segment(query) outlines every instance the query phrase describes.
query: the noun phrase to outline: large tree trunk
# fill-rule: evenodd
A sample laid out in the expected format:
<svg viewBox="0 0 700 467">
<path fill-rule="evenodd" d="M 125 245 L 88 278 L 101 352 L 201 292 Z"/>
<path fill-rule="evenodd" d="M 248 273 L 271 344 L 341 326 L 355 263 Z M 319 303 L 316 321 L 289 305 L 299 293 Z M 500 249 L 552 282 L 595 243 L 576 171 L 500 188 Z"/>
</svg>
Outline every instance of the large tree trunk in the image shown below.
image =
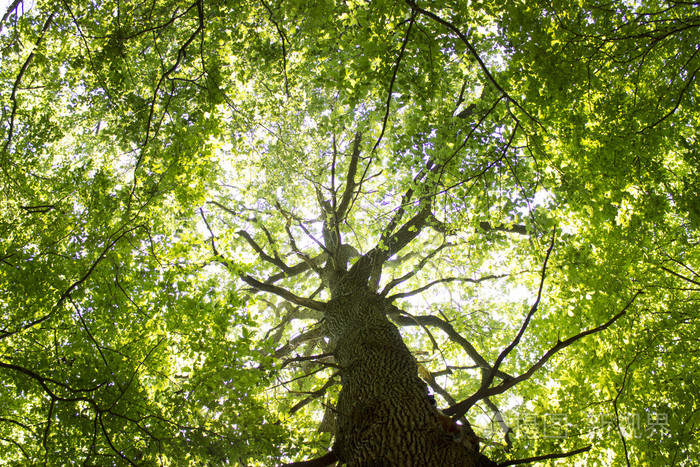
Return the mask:
<svg viewBox="0 0 700 467">
<path fill-rule="evenodd" d="M 362 285 L 341 293 L 329 302 L 326 314 L 328 329 L 335 342 L 335 356 L 341 368 L 342 387 L 337 406 L 336 441 L 333 450 L 341 461 L 350 466 L 491 466 L 497 465 L 478 452 L 478 448 L 445 426 L 444 418 L 430 401 L 426 384 L 418 377 L 416 361 L 404 343 L 398 330 L 387 318 L 386 308 L 389 304 L 376 293 Z"/>
</svg>

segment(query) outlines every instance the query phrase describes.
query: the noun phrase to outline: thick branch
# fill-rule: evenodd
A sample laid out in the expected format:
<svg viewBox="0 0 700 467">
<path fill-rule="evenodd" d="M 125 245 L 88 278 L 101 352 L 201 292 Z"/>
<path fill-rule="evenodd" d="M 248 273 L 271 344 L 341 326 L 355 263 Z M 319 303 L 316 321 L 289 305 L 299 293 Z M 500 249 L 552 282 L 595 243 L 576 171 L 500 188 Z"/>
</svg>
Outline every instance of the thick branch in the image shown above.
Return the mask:
<svg viewBox="0 0 700 467">
<path fill-rule="evenodd" d="M 308 396 L 299 402 L 289 409 L 289 414 L 293 415 L 305 406 L 317 399 L 325 395 L 327 390 L 334 385 L 338 384 L 335 378 L 331 377 L 322 387 L 314 391 L 310 392 Z"/>
<path fill-rule="evenodd" d="M 288 266 L 278 257 L 272 257 L 265 253 L 264 251 L 247 232 L 243 230 L 239 230 L 237 234 L 246 240 L 246 241 L 255 252 L 265 261 L 278 267 L 286 272 L 289 270 Z"/>
<path fill-rule="evenodd" d="M 419 367 L 419 372 L 421 367 L 427 372 L 428 379 L 424 377 L 433 390 L 435 394 L 438 394 L 443 397 L 447 404 L 452 405 L 456 404 L 456 402 L 449 392 L 439 385 L 435 379 L 435 373 L 430 373 L 422 364 L 418 363 Z"/>
<path fill-rule="evenodd" d="M 326 304 L 309 298 L 300 297 L 285 289 L 271 284 L 261 282 L 249 275 L 244 274 L 240 276 L 242 280 L 252 287 L 258 290 L 275 294 L 295 304 L 319 311 L 325 311 Z"/>
<path fill-rule="evenodd" d="M 327 253 L 323 252 L 318 255 L 310 259 L 310 261 L 304 261 L 288 268 L 287 270 L 273 275 L 266 279 L 264 283 L 271 284 L 278 281 L 286 277 L 293 277 L 311 269 L 315 270 L 319 267 L 326 261 L 328 257 Z"/>
<path fill-rule="evenodd" d="M 322 360 L 332 360 L 333 356 L 333 353 L 325 353 L 321 354 L 305 356 L 298 356 L 291 358 L 285 360 L 280 367 L 281 370 L 288 365 L 294 363 L 298 362 L 315 360 L 323 364 L 327 363 Z"/>
<path fill-rule="evenodd" d="M 283 464 L 283 467 L 324 467 L 335 463 L 338 459 L 333 451 L 330 451 L 322 457 L 306 461 L 296 462 L 285 464 Z"/>
<path fill-rule="evenodd" d="M 419 211 L 394 234 L 390 236 L 384 244 L 381 243 L 360 258 L 350 270 L 350 275 L 355 274 L 361 278 L 368 278 L 373 269 L 381 268 L 381 267 L 387 259 L 397 253 L 407 245 L 419 235 L 426 224 L 431 215 L 431 204 L 428 200 Z"/>
<path fill-rule="evenodd" d="M 446 224 L 440 220 L 433 214 L 429 220 L 429 224 L 432 229 L 447 236 L 452 236 L 457 234 L 457 230 L 450 227 Z"/>
<path fill-rule="evenodd" d="M 355 136 L 351 158 L 346 179 L 345 188 L 339 204 L 335 210 L 335 222 L 337 226 L 345 217 L 351 201 L 353 198 L 354 192 L 356 185 L 355 179 L 360 153 L 360 147 L 362 139 L 362 134 L 358 131 Z"/>
<path fill-rule="evenodd" d="M 320 247 L 329 254 L 328 258 L 333 268 L 337 270 L 345 270 L 346 264 L 341 251 L 342 240 L 339 226 L 345 219 L 357 186 L 355 179 L 357 172 L 362 134 L 357 131 L 354 141 L 345 183 L 345 187 L 339 205 L 337 202 L 335 184 L 336 152 L 335 136 L 333 140 L 333 161 L 331 167 L 332 179 L 330 191 L 331 195 L 330 202 L 324 199 L 320 187 L 316 187 L 318 202 L 324 214 L 324 222 L 322 231 L 324 244 Z"/>
<path fill-rule="evenodd" d="M 288 343 L 276 350 L 274 354 L 275 358 L 281 358 L 286 356 L 303 343 L 320 339 L 324 336 L 326 332 L 324 326 L 319 326 L 310 330 L 291 338 Z"/>
<path fill-rule="evenodd" d="M 468 340 L 455 330 L 453 326 L 449 323 L 436 316 L 414 316 L 412 317 L 404 316 L 402 311 L 397 307 L 392 305 L 390 310 L 391 314 L 396 313 L 392 318 L 395 323 L 402 326 L 414 326 L 418 325 L 433 326 L 442 330 L 452 341 L 461 346 L 476 365 L 481 368 L 487 370 L 492 370 L 491 366 L 478 352 Z M 501 371 L 496 371 L 495 375 L 505 381 L 513 379 L 513 377 Z"/>
<path fill-rule="evenodd" d="M 292 266 L 289 266 L 281 259 L 274 246 L 274 239 L 270 233 L 258 219 L 254 218 L 252 220 L 261 228 L 267 237 L 269 242 L 272 247 L 274 256 L 268 255 L 258 243 L 245 230 L 239 230 L 237 234 L 242 237 L 255 252 L 265 261 L 277 267 L 283 271 L 274 274 L 267 278 L 263 283 L 271 284 L 285 278 L 293 277 L 312 269 L 317 270 L 328 258 L 328 254 L 323 252 L 314 257 L 310 258 L 302 253 L 294 252 L 302 257 L 303 261 Z M 239 214 L 230 208 L 216 201 L 210 201 L 207 203 L 212 204 L 234 216 Z M 201 215 L 213 239 L 214 235 L 205 217 L 202 209 L 200 209 Z M 287 219 L 292 219 L 299 220 L 286 211 L 282 210 L 282 215 Z M 287 229 L 288 235 L 292 233 Z M 297 246 L 294 241 L 293 247 Z M 278 205 L 278 209 L 283 209 Z"/>
<path fill-rule="evenodd" d="M 500 410 L 489 398 L 485 398 L 484 402 L 488 408 L 492 411 L 496 420 L 504 435 L 504 440 L 506 444 L 506 451 L 512 450 L 513 442 L 509 435 L 514 432 L 508 425 L 504 419 Z"/>
<path fill-rule="evenodd" d="M 237 273 L 241 278 L 245 282 L 256 290 L 272 293 L 281 297 L 297 305 L 306 307 L 314 310 L 321 311 L 325 311 L 325 303 L 308 298 L 300 297 L 285 289 L 271 284 L 261 282 L 249 275 Z M 202 209 L 200 209 L 200 213 L 211 236 L 210 240 L 213 254 L 220 262 L 231 269 L 236 272 L 231 266 L 231 263 L 219 253 L 215 243 L 215 236 L 206 218 Z"/>
</svg>

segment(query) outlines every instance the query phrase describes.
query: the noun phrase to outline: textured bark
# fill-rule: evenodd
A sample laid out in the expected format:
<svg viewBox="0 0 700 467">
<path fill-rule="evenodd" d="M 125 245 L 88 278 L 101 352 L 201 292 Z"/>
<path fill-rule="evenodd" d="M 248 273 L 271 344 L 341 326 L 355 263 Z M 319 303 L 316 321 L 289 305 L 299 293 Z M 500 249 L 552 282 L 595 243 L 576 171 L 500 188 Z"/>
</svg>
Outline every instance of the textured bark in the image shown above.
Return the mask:
<svg viewBox="0 0 700 467">
<path fill-rule="evenodd" d="M 341 368 L 342 389 L 340 393 L 337 408 L 336 440 L 333 450 L 340 460 L 350 466 L 493 466 L 497 465 L 470 447 L 457 439 L 443 427 L 439 414 L 428 398 L 427 386 L 418 376 L 416 362 L 404 343 L 398 330 L 387 318 L 388 302 L 362 284 L 354 288 L 345 286 L 343 293 L 327 303 L 326 316 L 329 331 L 335 343 L 335 356 Z"/>
</svg>

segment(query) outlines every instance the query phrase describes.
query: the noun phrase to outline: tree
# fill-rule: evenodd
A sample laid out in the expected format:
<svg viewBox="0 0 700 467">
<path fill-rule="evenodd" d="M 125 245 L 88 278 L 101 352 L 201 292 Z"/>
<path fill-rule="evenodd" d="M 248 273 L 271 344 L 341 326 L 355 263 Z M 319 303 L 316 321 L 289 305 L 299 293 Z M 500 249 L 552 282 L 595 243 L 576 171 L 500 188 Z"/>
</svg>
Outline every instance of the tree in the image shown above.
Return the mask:
<svg viewBox="0 0 700 467">
<path fill-rule="evenodd" d="M 0 258 L 3 322 L 0 332 L 0 457 L 6 464 L 161 465 L 268 465 L 317 458 L 316 465 L 512 465 L 520 461 L 590 465 L 691 465 L 698 460 L 698 227 L 697 77 L 700 18 L 690 2 L 471 2 L 228 2 L 11 3 L 0 24 L 2 93 Z"/>
</svg>

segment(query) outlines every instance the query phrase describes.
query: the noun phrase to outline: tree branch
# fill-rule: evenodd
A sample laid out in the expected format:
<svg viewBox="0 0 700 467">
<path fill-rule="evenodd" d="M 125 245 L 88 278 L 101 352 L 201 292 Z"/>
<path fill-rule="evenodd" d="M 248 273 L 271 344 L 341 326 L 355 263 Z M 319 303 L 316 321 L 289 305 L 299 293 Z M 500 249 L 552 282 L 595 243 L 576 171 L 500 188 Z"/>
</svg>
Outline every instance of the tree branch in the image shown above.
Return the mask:
<svg viewBox="0 0 700 467">
<path fill-rule="evenodd" d="M 532 366 L 524 373 L 512 379 L 503 382 L 497 386 L 487 388 L 483 386 L 473 395 L 454 406 L 443 411 L 447 414 L 452 415 L 455 420 L 459 418 L 463 415 L 479 400 L 503 393 L 512 387 L 528 379 L 538 370 L 556 353 L 588 335 L 600 332 L 605 330 L 625 314 L 636 298 L 643 293 L 640 289 L 635 294 L 622 310 L 605 323 L 597 327 L 579 333 L 563 341 L 558 340 L 556 344 L 548 351 Z"/>
<path fill-rule="evenodd" d="M 13 135 L 14 130 L 15 118 L 17 111 L 17 105 L 16 94 L 24 76 L 32 62 L 35 56 L 34 50 L 36 50 L 41 44 L 52 23 L 53 19 L 57 12 L 56 10 L 49 15 L 43 26 L 42 30 L 37 40 L 34 45 L 33 49 L 23 64 L 15 80 L 10 97 L 12 103 L 6 140 L 2 152 L 4 153 L 9 157 L 8 153 Z M 8 14 L 12 10 L 8 9 Z M 3 18 L 3 23 L 5 19 Z"/>
<path fill-rule="evenodd" d="M 443 249 L 447 247 L 453 245 L 449 243 L 443 243 L 432 251 L 418 262 L 418 264 L 409 272 L 403 276 L 396 279 L 391 280 L 384 288 L 380 294 L 382 296 L 386 296 L 389 291 L 396 286 L 407 280 L 417 274 L 427 263 L 427 262 Z"/>
<path fill-rule="evenodd" d="M 261 258 L 269 263 L 278 267 L 283 270 L 267 278 L 264 282 L 267 284 L 271 284 L 284 278 L 296 276 L 311 269 L 318 270 L 321 264 L 327 260 L 328 254 L 323 252 L 312 258 L 302 254 L 303 261 L 293 266 L 287 266 L 281 259 L 273 245 L 274 258 L 265 253 L 261 246 L 245 231 L 239 230 L 237 233 L 259 254 Z M 216 201 L 209 201 L 207 202 L 234 216 L 238 216 L 238 213 L 232 209 Z M 251 220 L 262 229 L 271 245 L 274 240 L 263 224 L 258 219 L 254 218 Z M 200 212 L 213 239 L 214 237 L 213 232 L 204 216 L 202 208 Z M 299 222 L 302 222 L 286 211 L 281 214 L 286 218 L 293 218 Z M 287 235 L 292 235 L 289 231 Z"/>
<path fill-rule="evenodd" d="M 280 280 L 286 277 L 293 277 L 311 269 L 317 270 L 321 265 L 321 264 L 327 260 L 329 254 L 323 252 L 314 257 L 290 267 L 285 271 L 273 275 L 266 279 L 264 283 L 271 284 Z"/>
<path fill-rule="evenodd" d="M 54 310 L 59 308 L 68 298 L 73 290 L 74 290 L 86 281 L 90 277 L 97 267 L 106 256 L 109 251 L 123 238 L 128 234 L 140 228 L 146 228 L 140 224 L 125 230 L 115 237 L 102 251 L 98 257 L 91 266 L 81 278 L 71 284 L 59 298 L 51 312 L 41 319 L 34 322 L 33 325 L 39 324 L 50 317 Z"/>
<path fill-rule="evenodd" d="M 409 36 L 417 15 L 417 11 L 413 9 L 407 30 L 397 59 L 394 68 L 387 95 L 386 110 L 383 121 L 381 132 L 370 154 L 374 154 L 384 135 L 386 128 L 390 111 L 390 106 L 392 97 L 393 89 L 396 79 L 399 67 L 409 40 Z"/>
<path fill-rule="evenodd" d="M 486 232 L 491 231 L 497 231 L 509 233 L 516 233 L 522 235 L 528 235 L 527 229 L 525 225 L 514 225 L 510 227 L 503 224 L 499 224 L 495 226 L 488 222 L 484 221 L 479 223 L 479 227 Z"/>
<path fill-rule="evenodd" d="M 238 275 L 246 283 L 257 290 L 272 293 L 281 297 L 295 304 L 319 311 L 325 311 L 325 303 L 308 298 L 300 297 L 285 289 L 268 283 L 261 282 L 249 275 L 240 273 L 235 271 L 231 271 Z M 200 213 L 211 236 L 212 252 L 221 263 L 230 269 L 232 269 L 231 262 L 227 260 L 219 253 L 215 243 L 215 236 L 208 223 L 202 209 L 200 207 Z"/>
<path fill-rule="evenodd" d="M 332 450 L 326 454 L 322 457 L 306 461 L 296 462 L 284 464 L 282 467 L 325 467 L 334 463 L 339 460 Z"/>
<path fill-rule="evenodd" d="M 362 133 L 357 132 L 354 140 L 350 163 L 347 175 L 345 188 L 339 204 L 335 210 L 335 221 L 336 227 L 344 219 L 354 194 L 354 190 L 356 186 L 355 178 L 359 159 L 361 142 L 362 140 Z"/>
<path fill-rule="evenodd" d="M 23 3 L 23 0 L 14 0 L 11 4 L 7 6 L 7 9 L 3 16 L 0 20 L 0 28 L 2 27 L 5 22 L 6 22 L 13 12 L 17 10 L 19 6 Z M 20 13 L 16 13 L 17 18 L 19 14 Z"/>
<path fill-rule="evenodd" d="M 504 435 L 504 439 L 506 444 L 506 451 L 512 450 L 513 442 L 510 438 L 510 434 L 514 432 L 508 425 L 504 419 L 500 410 L 491 400 L 490 398 L 484 398 L 484 402 L 488 408 L 492 410 L 494 414 L 494 417 L 499 425 Z"/>
<path fill-rule="evenodd" d="M 198 26 L 194 32 L 190 35 L 178 49 L 175 61 L 170 68 L 165 71 L 161 76 L 153 91 L 153 93 L 149 108 L 149 114 L 146 121 L 145 136 L 141 146 L 141 150 L 137 158 L 134 169 L 134 175 L 139 170 L 143 161 L 146 146 L 152 138 L 151 132 L 154 138 L 158 134 L 160 123 L 155 129 L 153 126 L 157 103 L 158 94 L 161 92 L 162 86 L 165 80 L 178 69 L 182 61 L 187 55 L 186 50 L 196 38 L 204 29 L 203 6 L 202 0 L 196 0 L 187 10 L 188 12 L 195 8 L 197 9 L 198 19 Z M 163 110 L 163 116 L 168 110 L 168 106 L 170 99 L 167 100 Z"/>
<path fill-rule="evenodd" d="M 552 238 L 543 263 L 540 282 L 537 294 L 537 297 L 522 325 L 520 330 L 509 346 L 504 349 L 499 355 L 494 363 L 493 367 L 482 381 L 481 388 L 489 387 L 497 370 L 508 355 L 519 343 L 527 328 L 531 319 L 537 311 L 541 298 L 545 280 L 548 261 L 554 246 L 555 236 L 555 230 L 552 234 Z"/>
<path fill-rule="evenodd" d="M 380 270 L 385 261 L 390 257 L 397 253 L 407 245 L 419 235 L 426 224 L 431 215 L 431 202 L 426 200 L 423 204 L 422 208 L 394 234 L 389 237 L 385 243 L 381 242 L 370 251 L 361 257 L 350 270 L 350 275 L 354 274 L 362 278 L 369 278 L 374 270 Z"/>
<path fill-rule="evenodd" d="M 670 274 L 690 283 L 695 285 L 700 286 L 700 282 L 685 276 L 670 269 L 663 266 L 660 266 L 661 269 Z"/>
<path fill-rule="evenodd" d="M 476 365 L 480 368 L 487 370 L 492 370 L 491 366 L 479 353 L 468 340 L 458 333 L 450 323 L 436 316 L 429 315 L 425 316 L 415 316 L 409 317 L 404 315 L 404 312 L 394 305 L 390 306 L 390 312 L 397 314 L 391 319 L 400 326 L 412 326 L 421 325 L 437 327 L 442 330 L 452 341 L 461 346 Z M 499 370 L 494 374 L 503 380 L 511 380 L 513 377 Z"/>
<path fill-rule="evenodd" d="M 482 70 L 487 79 L 496 89 L 504 97 L 511 102 L 534 122 L 538 121 L 533 117 L 514 99 L 501 87 L 489 70 L 485 63 L 481 58 L 476 49 L 465 35 L 455 25 L 433 13 L 421 8 L 417 6 L 415 0 L 405 0 L 412 10 L 430 18 L 455 33 L 459 38 L 463 42 Z"/>
<path fill-rule="evenodd" d="M 311 257 L 299 249 L 290 227 L 292 220 L 296 221 L 298 225 L 310 239 L 316 243 L 329 258 L 331 256 L 331 252 L 323 244 L 310 234 L 310 233 L 303 224 L 303 220 L 292 213 L 284 209 L 277 200 L 274 205 L 286 220 L 285 229 L 289 239 L 289 244 L 292 251 L 306 263 L 312 269 L 320 276 L 321 274 L 321 269 L 313 262 Z"/>
<path fill-rule="evenodd" d="M 95 404 L 94 400 L 84 397 L 68 398 L 60 397 L 48 388 L 47 383 L 50 383 L 56 386 L 64 389 L 72 393 L 91 393 L 96 391 L 108 382 L 101 383 L 94 387 L 81 389 L 75 389 L 63 382 L 50 378 L 42 376 L 35 372 L 26 368 L 11 363 L 1 362 L 0 360 L 0 368 L 3 368 L 15 371 L 31 378 L 38 382 L 51 397 L 53 399 L 64 401 L 83 401 Z"/>
<path fill-rule="evenodd" d="M 102 432 L 111 449 L 120 457 L 131 465 L 136 466 L 136 464 L 128 458 L 114 445 L 112 440 L 105 426 L 103 419 L 104 413 L 99 412 L 97 415 Z"/>
<path fill-rule="evenodd" d="M 250 246 L 260 257 L 260 258 L 269 263 L 278 267 L 286 272 L 290 269 L 278 256 L 274 258 L 265 253 L 265 252 L 246 231 L 240 229 L 237 233 L 240 237 L 244 238 Z"/>
<path fill-rule="evenodd" d="M 515 460 L 506 461 L 499 464 L 498 463 L 498 467 L 505 467 L 513 465 L 526 464 L 537 462 L 544 460 L 571 457 L 578 454 L 589 451 L 593 447 L 589 445 L 589 446 L 565 453 L 553 454 L 544 455 L 521 459 Z"/>
<path fill-rule="evenodd" d="M 309 393 L 307 397 L 306 397 L 289 409 L 289 414 L 293 415 L 305 406 L 326 394 L 327 389 L 338 383 L 334 377 L 330 377 L 322 387 L 316 390 Z"/>
<path fill-rule="evenodd" d="M 274 353 L 275 358 L 281 358 L 289 354 L 300 345 L 309 341 L 321 339 L 325 334 L 325 330 L 323 326 L 319 326 L 296 336 L 291 338 L 288 343 L 276 350 Z"/>
<path fill-rule="evenodd" d="M 435 280 L 417 289 L 407 292 L 395 294 L 387 298 L 388 300 L 393 301 L 397 299 L 412 296 L 422 292 L 432 287 L 441 283 L 452 282 L 458 282 L 479 283 L 487 280 L 498 279 L 509 276 L 506 273 L 501 275 L 492 275 L 486 276 L 476 279 L 452 277 Z"/>
<path fill-rule="evenodd" d="M 306 356 L 300 356 L 289 358 L 284 361 L 280 367 L 281 370 L 288 365 L 292 363 L 300 362 L 305 361 L 316 360 L 322 363 L 325 363 L 321 360 L 333 358 L 333 353 L 325 353 L 321 354 Z"/>
<path fill-rule="evenodd" d="M 394 215 L 387 226 L 382 233 L 380 240 L 380 243 L 386 243 L 398 224 L 402 219 L 405 212 L 405 207 L 410 203 L 415 191 L 410 186 L 402 196 L 400 203 Z M 417 186 L 430 172 L 436 172 L 438 166 L 434 164 L 431 158 L 425 165 L 414 177 L 411 186 Z M 431 212 L 430 220 L 434 217 Z"/>
<path fill-rule="evenodd" d="M 289 88 L 287 72 L 287 55 L 286 44 L 289 42 L 284 32 L 281 28 L 277 21 L 275 20 L 273 12 L 268 4 L 263 0 L 261 2 L 268 12 L 270 21 L 273 23 L 279 35 L 281 40 L 282 50 L 282 68 L 284 79 L 285 92 L 288 98 L 290 97 L 290 93 Z"/>
<path fill-rule="evenodd" d="M 311 309 L 319 311 L 325 311 L 326 307 L 326 304 L 309 298 L 300 297 L 285 289 L 271 284 L 261 282 L 251 276 L 246 274 L 239 275 L 243 281 L 252 287 L 258 290 L 275 294 L 297 305 L 304 306 Z"/>
</svg>

